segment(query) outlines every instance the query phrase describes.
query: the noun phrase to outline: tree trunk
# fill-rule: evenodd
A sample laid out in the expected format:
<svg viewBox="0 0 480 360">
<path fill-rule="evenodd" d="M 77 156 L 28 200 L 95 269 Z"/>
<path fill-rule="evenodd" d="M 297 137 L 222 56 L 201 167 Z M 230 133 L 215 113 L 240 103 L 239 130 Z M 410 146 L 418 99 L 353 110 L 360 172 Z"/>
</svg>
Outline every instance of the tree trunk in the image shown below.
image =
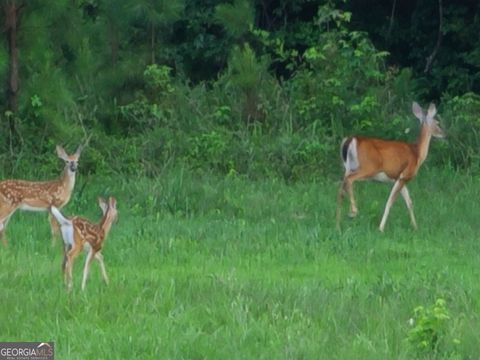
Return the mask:
<svg viewBox="0 0 480 360">
<path fill-rule="evenodd" d="M 427 57 L 425 66 L 424 73 L 429 73 L 431 69 L 432 65 L 433 62 L 438 52 L 441 45 L 442 40 L 443 22 L 443 9 L 442 0 L 438 0 L 439 12 L 439 23 L 437 35 L 437 39 L 436 44 L 431 54 Z"/>
<path fill-rule="evenodd" d="M 151 28 L 151 64 L 155 64 L 156 59 L 155 56 L 155 41 L 156 43 L 155 34 L 155 27 L 152 23 Z"/>
<path fill-rule="evenodd" d="M 394 22 L 396 7 L 397 0 L 394 0 L 393 3 L 390 17 L 389 26 L 386 38 L 388 43 L 390 41 L 392 30 L 393 30 Z"/>
<path fill-rule="evenodd" d="M 108 25 L 109 32 L 110 42 L 111 62 L 113 67 L 117 64 L 119 47 L 119 39 L 117 27 L 115 25 L 112 21 L 109 21 L 109 27 Z"/>
<path fill-rule="evenodd" d="M 13 112 L 16 112 L 17 108 L 17 97 L 19 84 L 18 67 L 17 38 L 17 28 L 19 7 L 16 1 L 9 1 L 4 5 L 5 17 L 5 28 L 9 51 L 9 68 L 7 92 L 7 97 L 8 109 Z"/>
</svg>

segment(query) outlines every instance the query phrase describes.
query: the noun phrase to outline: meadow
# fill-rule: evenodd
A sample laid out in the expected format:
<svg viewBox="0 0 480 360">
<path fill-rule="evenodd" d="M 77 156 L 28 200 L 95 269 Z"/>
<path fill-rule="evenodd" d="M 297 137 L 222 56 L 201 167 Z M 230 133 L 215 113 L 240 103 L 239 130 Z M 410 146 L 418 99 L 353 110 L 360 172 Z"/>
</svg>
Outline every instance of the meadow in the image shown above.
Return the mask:
<svg viewBox="0 0 480 360">
<path fill-rule="evenodd" d="M 479 206 L 480 190 L 477 177 L 448 170 L 438 170 L 425 166 L 409 186 L 419 226 L 418 232 L 411 229 L 405 205 L 400 197 L 393 207 L 384 235 L 377 229 L 389 191 L 388 185 L 358 182 L 356 189 L 360 214 L 355 220 L 348 219 L 346 201 L 343 210 L 342 232 L 335 229 L 336 192 L 341 172 L 335 177 L 291 183 L 273 179 L 251 180 L 238 176 L 197 175 L 182 169 L 168 171 L 156 179 L 132 178 L 115 181 L 111 178 L 79 179 L 72 199 L 62 212 L 80 214 L 95 220 L 101 215 L 96 203 L 97 195 L 113 195 L 118 199 L 119 219 L 113 227 L 103 251 L 110 280 L 108 287 L 102 283 L 98 265 L 94 262 L 85 293 L 79 291 L 84 255 L 75 262 L 73 292 L 66 293 L 61 273 L 61 241 L 52 244 L 46 213 L 16 212 L 7 229 L 9 247 L 0 249 L 0 338 L 4 341 L 55 341 L 57 359 L 414 359 L 477 359 L 480 340 L 480 277 Z M 444 300 L 448 318 L 433 327 L 436 333 L 425 331 L 434 343 L 421 350 L 408 340 L 416 307 L 430 308 L 439 298 Z"/>
</svg>

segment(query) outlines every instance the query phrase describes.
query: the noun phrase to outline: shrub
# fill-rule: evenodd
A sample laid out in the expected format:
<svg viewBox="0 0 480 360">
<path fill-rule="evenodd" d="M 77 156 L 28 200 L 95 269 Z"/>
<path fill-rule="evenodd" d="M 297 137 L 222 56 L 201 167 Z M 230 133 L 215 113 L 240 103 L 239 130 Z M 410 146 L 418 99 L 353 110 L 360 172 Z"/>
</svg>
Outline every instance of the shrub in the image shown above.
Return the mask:
<svg viewBox="0 0 480 360">
<path fill-rule="evenodd" d="M 467 169 L 477 173 L 480 169 L 480 155 L 478 151 L 478 146 L 480 142 L 480 96 L 473 93 L 467 93 L 462 96 L 456 96 L 451 98 L 445 97 L 439 113 L 439 118 L 447 133 L 446 141 L 442 142 L 442 150 L 435 157 L 437 163 L 450 164 L 459 169 Z"/>
<path fill-rule="evenodd" d="M 433 305 L 429 307 L 420 306 L 414 309 L 414 316 L 410 321 L 413 327 L 408 331 L 407 340 L 418 353 L 426 353 L 437 354 L 441 352 L 441 343 L 445 345 L 451 317 L 447 308 L 445 300 L 441 299 L 437 299 Z M 456 339 L 453 339 L 453 344 L 458 344 L 460 340 Z"/>
</svg>

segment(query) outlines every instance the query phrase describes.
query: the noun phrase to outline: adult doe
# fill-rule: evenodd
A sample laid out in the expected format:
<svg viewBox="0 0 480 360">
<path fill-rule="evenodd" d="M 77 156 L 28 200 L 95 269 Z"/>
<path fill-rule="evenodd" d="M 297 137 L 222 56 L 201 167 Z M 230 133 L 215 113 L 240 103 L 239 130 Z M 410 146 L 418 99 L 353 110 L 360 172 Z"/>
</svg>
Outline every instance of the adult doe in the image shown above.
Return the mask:
<svg viewBox="0 0 480 360">
<path fill-rule="evenodd" d="M 417 173 L 419 168 L 426 158 L 428 154 L 431 137 L 444 138 L 445 134 L 434 117 L 437 111 L 434 103 L 430 104 L 426 114 L 415 101 L 412 106 L 413 114 L 420 120 L 421 128 L 416 143 L 408 143 L 400 141 L 392 141 L 360 136 L 351 136 L 344 139 L 341 144 L 341 155 L 345 169 L 345 174 L 337 195 L 337 227 L 340 227 L 341 208 L 344 192 L 348 193 L 350 200 L 350 217 L 355 217 L 358 211 L 353 192 L 353 182 L 357 180 L 374 180 L 393 183 L 379 227 L 379 231 L 383 232 L 391 207 L 400 191 L 408 209 L 412 226 L 415 230 L 417 226 L 413 210 L 413 204 L 408 191 L 406 185 Z"/>
</svg>

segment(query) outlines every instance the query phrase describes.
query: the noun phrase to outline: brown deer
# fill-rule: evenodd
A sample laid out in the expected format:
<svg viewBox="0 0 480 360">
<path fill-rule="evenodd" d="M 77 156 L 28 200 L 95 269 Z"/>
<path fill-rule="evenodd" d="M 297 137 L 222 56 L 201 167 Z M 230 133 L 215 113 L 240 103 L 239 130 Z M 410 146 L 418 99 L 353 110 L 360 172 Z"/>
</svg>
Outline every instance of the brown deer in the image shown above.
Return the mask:
<svg viewBox="0 0 480 360">
<path fill-rule="evenodd" d="M 103 279 L 108 285 L 108 279 L 103 259 L 101 252 L 103 244 L 110 230 L 112 224 L 117 218 L 116 198 L 110 197 L 107 201 L 102 198 L 97 199 L 100 207 L 101 207 L 103 215 L 98 224 L 91 223 L 90 221 L 78 216 L 68 218 L 64 217 L 58 209 L 54 206 L 50 208 L 51 213 L 59 224 L 64 244 L 64 257 L 62 267 L 64 274 L 64 280 L 68 290 L 72 290 L 72 272 L 74 260 L 85 246 L 88 250 L 84 268 L 81 289 L 84 291 L 91 263 L 94 257 L 99 262 L 101 269 Z"/>
<path fill-rule="evenodd" d="M 399 192 L 402 196 L 407 206 L 412 226 L 415 230 L 417 226 L 413 210 L 413 204 L 408 191 L 406 185 L 416 175 L 419 168 L 426 158 L 428 154 L 431 137 L 444 138 L 445 134 L 434 117 L 437 111 L 433 102 L 429 107 L 426 115 L 418 103 L 414 102 L 412 106 L 413 114 L 420 120 L 421 128 L 419 135 L 415 143 L 408 143 L 400 141 L 393 141 L 357 136 L 353 136 L 343 139 L 341 146 L 341 154 L 345 169 L 344 179 L 338 191 L 337 204 L 337 228 L 339 228 L 342 201 L 344 192 L 348 193 L 350 200 L 350 217 L 355 217 L 358 212 L 353 192 L 353 182 L 357 180 L 374 180 L 393 183 L 393 187 L 388 198 L 380 225 L 379 230 L 383 232 L 391 207 Z"/>
<path fill-rule="evenodd" d="M 61 208 L 67 204 L 70 199 L 75 182 L 75 176 L 80 155 L 88 141 L 84 144 L 79 146 L 73 155 L 68 155 L 62 147 L 57 145 L 56 149 L 58 157 L 65 161 L 65 167 L 62 175 L 55 180 L 38 182 L 32 181 L 11 179 L 0 182 L 0 238 L 2 238 L 4 246 L 8 244 L 4 233 L 9 220 L 13 213 L 18 209 L 33 211 L 48 211 L 50 206 L 55 206 Z M 58 225 L 50 215 L 51 230 L 53 239 L 58 232 Z"/>
</svg>

